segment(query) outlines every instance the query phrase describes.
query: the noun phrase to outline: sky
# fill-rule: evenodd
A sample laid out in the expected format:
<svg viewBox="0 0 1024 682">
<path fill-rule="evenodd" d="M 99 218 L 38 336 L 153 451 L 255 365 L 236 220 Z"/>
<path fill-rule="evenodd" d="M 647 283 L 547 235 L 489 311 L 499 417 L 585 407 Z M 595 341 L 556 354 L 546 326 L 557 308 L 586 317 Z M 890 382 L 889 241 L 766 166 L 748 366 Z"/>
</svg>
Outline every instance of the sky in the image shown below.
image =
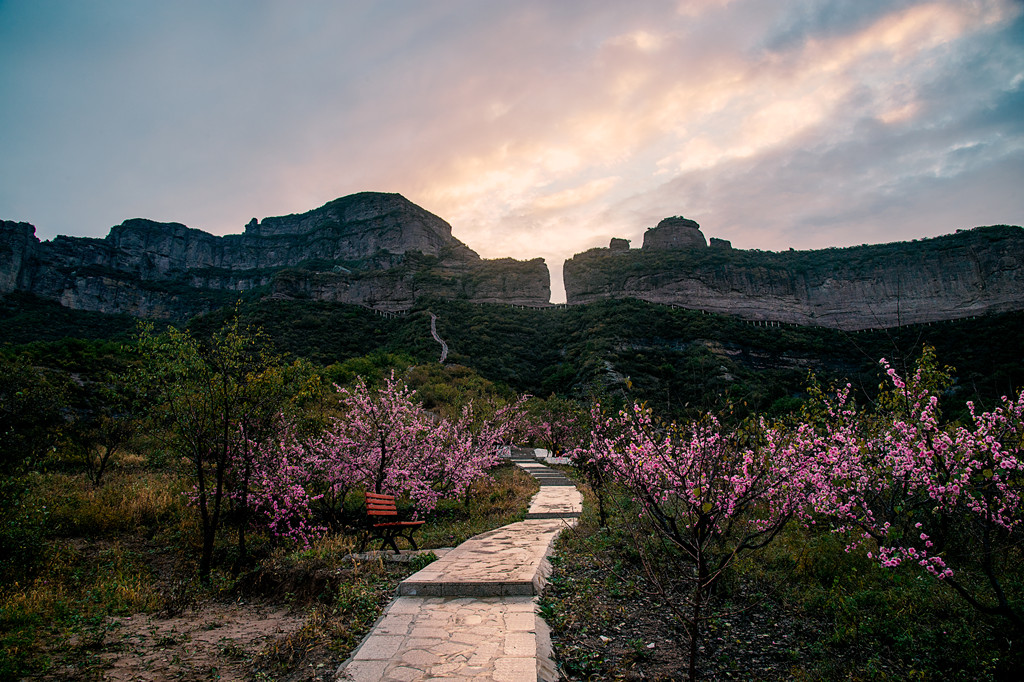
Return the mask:
<svg viewBox="0 0 1024 682">
<path fill-rule="evenodd" d="M 562 301 L 561 264 L 572 255 L 622 236 L 639 248 L 644 230 L 676 214 L 697 220 L 706 236 L 730 240 L 736 248 L 774 250 L 819 248 L 922 238 L 988 224 L 1024 224 L 1024 0 L 379 0 L 163 0 L 0 0 L 0 219 L 31 222 L 42 240 L 61 234 L 98 237 L 133 216 L 180 223 L 216 234 L 240 233 L 250 219 L 304 212 L 358 191 L 397 192 L 451 223 L 454 235 L 484 257 L 545 258 L 552 273 L 553 301 Z"/>
</svg>

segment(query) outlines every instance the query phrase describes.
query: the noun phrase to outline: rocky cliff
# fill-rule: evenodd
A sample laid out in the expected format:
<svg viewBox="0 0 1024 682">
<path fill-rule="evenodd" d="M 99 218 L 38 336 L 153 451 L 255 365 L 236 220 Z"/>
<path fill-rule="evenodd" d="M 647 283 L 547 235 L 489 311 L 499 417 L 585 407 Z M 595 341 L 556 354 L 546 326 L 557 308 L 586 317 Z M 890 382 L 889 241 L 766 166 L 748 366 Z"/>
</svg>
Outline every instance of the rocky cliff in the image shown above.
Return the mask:
<svg viewBox="0 0 1024 682">
<path fill-rule="evenodd" d="M 564 277 L 568 303 L 584 303 L 607 298 L 630 298 L 740 316 L 746 319 L 833 327 L 850 330 L 878 328 L 1024 309 L 1024 228 L 1007 226 L 980 227 L 941 237 L 899 243 L 808 251 L 770 252 L 734 249 L 724 240 L 712 239 L 709 247 L 695 222 L 673 217 L 648 230 L 641 249 L 592 249 L 564 262 Z"/>
<path fill-rule="evenodd" d="M 112 228 L 105 239 L 62 237 L 40 243 L 31 224 L 0 221 L 0 294 L 18 290 L 59 301 L 69 308 L 179 320 L 233 301 L 239 293 L 262 287 L 265 294 L 281 297 L 297 296 L 360 304 L 393 311 L 409 308 L 418 297 L 428 296 L 546 306 L 550 296 L 548 273 L 543 261 L 484 260 L 452 235 L 450 224 L 396 194 L 364 193 L 343 197 L 303 214 L 252 220 L 242 234 L 219 237 L 176 223 L 161 223 L 135 218 Z"/>
</svg>

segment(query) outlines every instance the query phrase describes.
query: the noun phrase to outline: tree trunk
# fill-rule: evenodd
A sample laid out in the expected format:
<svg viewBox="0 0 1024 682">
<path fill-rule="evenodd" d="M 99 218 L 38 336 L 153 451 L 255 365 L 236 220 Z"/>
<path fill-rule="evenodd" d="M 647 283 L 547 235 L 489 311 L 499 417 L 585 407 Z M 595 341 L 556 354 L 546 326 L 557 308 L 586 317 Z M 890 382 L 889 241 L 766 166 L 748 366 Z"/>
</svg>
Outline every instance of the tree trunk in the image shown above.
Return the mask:
<svg viewBox="0 0 1024 682">
<path fill-rule="evenodd" d="M 702 552 L 698 550 L 697 559 L 697 582 L 694 590 L 692 604 L 692 620 L 690 630 L 690 640 L 689 673 L 688 678 L 690 682 L 697 682 L 697 662 L 699 647 L 701 623 L 703 616 L 705 589 L 708 571 L 705 558 Z"/>
<path fill-rule="evenodd" d="M 199 570 L 199 577 L 201 582 L 205 585 L 209 585 L 211 581 L 212 559 L 215 535 L 215 529 L 211 526 L 204 525 L 202 546 Z"/>
<path fill-rule="evenodd" d="M 247 556 L 246 531 L 249 517 L 248 494 L 250 487 L 251 472 L 253 455 L 248 446 L 248 441 L 245 441 L 245 455 L 242 474 L 238 524 L 238 533 L 237 556 L 233 571 L 237 575 L 243 569 Z"/>
<path fill-rule="evenodd" d="M 233 573 L 237 574 L 240 573 L 245 563 L 247 553 L 246 538 L 246 531 L 247 517 L 245 504 L 244 501 L 239 521 L 237 555 Z"/>
</svg>

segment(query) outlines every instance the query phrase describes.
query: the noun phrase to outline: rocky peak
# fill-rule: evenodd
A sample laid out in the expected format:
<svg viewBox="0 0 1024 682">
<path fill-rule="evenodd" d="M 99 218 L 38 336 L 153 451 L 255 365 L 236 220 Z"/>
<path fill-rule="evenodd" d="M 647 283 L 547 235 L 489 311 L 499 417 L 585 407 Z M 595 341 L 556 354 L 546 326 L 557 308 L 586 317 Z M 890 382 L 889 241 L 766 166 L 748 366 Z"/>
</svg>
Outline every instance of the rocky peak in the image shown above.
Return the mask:
<svg viewBox="0 0 1024 682">
<path fill-rule="evenodd" d="M 361 244 L 349 258 L 363 258 L 371 256 L 377 249 L 399 254 L 414 250 L 429 255 L 438 255 L 446 249 L 462 247 L 464 255 L 475 254 L 452 236 L 451 226 L 441 218 L 418 206 L 399 194 L 363 192 L 334 200 L 307 213 L 265 218 L 261 221 L 252 220 L 245 228 L 244 236 L 251 239 L 294 236 L 341 238 L 351 245 Z"/>
<path fill-rule="evenodd" d="M 650 228 L 644 233 L 643 249 L 663 249 L 702 248 L 708 246 L 705 237 L 699 228 L 699 224 L 692 220 L 679 216 L 662 219 L 656 227 Z"/>
<path fill-rule="evenodd" d="M 12 221 L 0 220 L 0 294 L 5 294 L 17 290 L 20 285 L 20 276 L 23 264 L 31 256 L 39 242 L 35 235 L 35 227 L 28 223 Z"/>
</svg>

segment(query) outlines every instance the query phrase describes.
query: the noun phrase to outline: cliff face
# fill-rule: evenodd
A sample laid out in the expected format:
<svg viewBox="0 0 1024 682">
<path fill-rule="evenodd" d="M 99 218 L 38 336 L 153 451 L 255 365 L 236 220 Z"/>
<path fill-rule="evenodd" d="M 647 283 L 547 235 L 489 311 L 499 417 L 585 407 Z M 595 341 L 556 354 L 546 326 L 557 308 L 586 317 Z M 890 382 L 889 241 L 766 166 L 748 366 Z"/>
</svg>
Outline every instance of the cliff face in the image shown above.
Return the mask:
<svg viewBox="0 0 1024 682">
<path fill-rule="evenodd" d="M 732 249 L 717 239 L 707 248 L 691 234 L 686 246 L 663 236 L 630 251 L 592 249 L 565 262 L 564 273 L 568 303 L 583 303 L 606 298 L 632 298 L 738 316 L 747 319 L 833 327 L 850 330 L 952 319 L 988 313 L 1024 309 L 1024 231 L 1021 227 L 997 226 L 960 231 L 952 235 L 910 242 L 813 251 L 766 252 Z M 679 225 L 675 230 L 694 230 L 698 229 Z"/>
<path fill-rule="evenodd" d="M 484 260 L 452 235 L 450 224 L 396 194 L 363 193 L 341 198 L 305 214 L 251 220 L 242 234 L 219 237 L 178 224 L 131 219 L 113 228 L 105 239 L 62 237 L 39 243 L 30 224 L 7 222 L 0 223 L 0 294 L 22 289 L 77 309 L 169 319 L 183 319 L 231 301 L 239 292 L 266 286 L 278 296 L 293 294 L 399 310 L 409 308 L 418 296 L 431 295 L 542 305 L 549 301 L 548 273 L 542 261 L 525 263 Z"/>
<path fill-rule="evenodd" d="M 549 273 L 543 259 L 517 261 L 510 259 L 457 263 L 429 257 L 416 256 L 394 268 L 361 272 L 313 272 L 306 270 L 284 270 L 272 282 L 273 298 L 306 299 L 354 303 L 389 312 L 409 310 L 417 299 L 424 297 L 466 300 L 483 303 L 500 303 L 535 306 L 546 305 L 550 297 Z"/>
</svg>

